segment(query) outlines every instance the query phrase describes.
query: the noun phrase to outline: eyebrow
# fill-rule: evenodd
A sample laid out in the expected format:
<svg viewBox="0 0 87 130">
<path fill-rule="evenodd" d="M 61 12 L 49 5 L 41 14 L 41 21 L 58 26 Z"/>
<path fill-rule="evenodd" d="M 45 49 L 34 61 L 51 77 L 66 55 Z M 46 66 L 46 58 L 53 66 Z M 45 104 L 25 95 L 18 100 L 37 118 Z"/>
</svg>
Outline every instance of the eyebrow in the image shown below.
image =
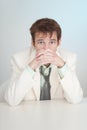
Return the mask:
<svg viewBox="0 0 87 130">
<path fill-rule="evenodd" d="M 37 39 L 39 40 L 35 40 L 38 41 L 44 41 L 44 39 Z M 49 39 L 55 41 L 57 40 L 55 39 Z"/>
<path fill-rule="evenodd" d="M 56 41 L 56 39 L 49 39 L 52 40 Z"/>
<path fill-rule="evenodd" d="M 43 39 L 40 39 L 36 40 L 36 42 L 41 41 L 45 41 Z"/>
</svg>

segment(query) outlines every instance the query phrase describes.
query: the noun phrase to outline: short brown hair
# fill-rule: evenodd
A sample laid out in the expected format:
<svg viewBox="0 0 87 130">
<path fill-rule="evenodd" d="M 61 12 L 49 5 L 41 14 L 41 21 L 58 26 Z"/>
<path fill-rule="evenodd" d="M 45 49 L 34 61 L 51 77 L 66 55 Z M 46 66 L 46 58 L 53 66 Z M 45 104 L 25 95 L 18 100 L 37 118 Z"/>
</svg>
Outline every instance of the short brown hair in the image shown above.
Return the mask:
<svg viewBox="0 0 87 130">
<path fill-rule="evenodd" d="M 35 23 L 34 22 L 30 28 L 30 32 L 32 37 L 33 42 L 35 42 L 35 34 L 38 32 L 46 33 L 50 33 L 51 37 L 53 35 L 51 34 L 55 31 L 57 34 L 57 39 L 60 40 L 61 36 L 61 28 L 59 24 L 53 19 L 45 18 L 44 18 L 37 20 Z"/>
</svg>

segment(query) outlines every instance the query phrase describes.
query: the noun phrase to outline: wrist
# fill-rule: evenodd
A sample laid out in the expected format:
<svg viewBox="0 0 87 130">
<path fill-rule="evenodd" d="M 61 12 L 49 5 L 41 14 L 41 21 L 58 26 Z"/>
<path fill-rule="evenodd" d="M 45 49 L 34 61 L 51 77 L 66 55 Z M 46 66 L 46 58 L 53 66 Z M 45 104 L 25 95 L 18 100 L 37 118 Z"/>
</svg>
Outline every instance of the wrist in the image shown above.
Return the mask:
<svg viewBox="0 0 87 130">
<path fill-rule="evenodd" d="M 30 63 L 30 64 L 27 65 L 30 67 L 34 72 L 35 70 L 35 66 L 34 65 Z"/>
<path fill-rule="evenodd" d="M 63 79 L 63 78 L 66 74 L 68 70 L 69 72 L 69 69 L 66 63 L 60 68 L 58 68 L 58 72 L 61 79 Z"/>
<path fill-rule="evenodd" d="M 61 68 L 65 65 L 65 62 L 63 61 L 56 67 Z"/>
</svg>

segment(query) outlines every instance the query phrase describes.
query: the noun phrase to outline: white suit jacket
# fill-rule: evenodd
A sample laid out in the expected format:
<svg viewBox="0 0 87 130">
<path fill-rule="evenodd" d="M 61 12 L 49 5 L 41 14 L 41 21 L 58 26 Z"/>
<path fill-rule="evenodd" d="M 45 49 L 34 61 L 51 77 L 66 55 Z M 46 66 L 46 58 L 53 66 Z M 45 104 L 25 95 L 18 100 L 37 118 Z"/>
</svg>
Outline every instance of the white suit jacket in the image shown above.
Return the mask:
<svg viewBox="0 0 87 130">
<path fill-rule="evenodd" d="M 39 100 L 40 96 L 40 77 L 39 68 L 37 69 L 33 78 L 32 78 L 30 74 L 26 68 L 26 67 L 29 63 L 35 56 L 36 51 L 35 50 L 33 47 L 30 47 L 25 50 L 14 55 L 13 56 L 11 60 L 12 74 L 12 78 L 11 76 L 10 82 L 8 86 L 7 85 L 5 89 L 4 96 L 5 100 L 11 105 L 18 105 L 21 101 L 26 100 Z M 76 75 L 75 69 L 76 59 L 76 55 L 74 54 L 58 48 L 57 53 L 66 63 L 69 69 L 68 70 L 63 79 L 60 79 L 60 77 L 58 74 L 58 68 L 55 66 L 52 67 L 51 75 L 50 75 L 51 93 L 51 99 L 60 99 L 64 98 L 70 103 L 78 103 L 82 100 L 83 94 L 82 89 Z"/>
</svg>

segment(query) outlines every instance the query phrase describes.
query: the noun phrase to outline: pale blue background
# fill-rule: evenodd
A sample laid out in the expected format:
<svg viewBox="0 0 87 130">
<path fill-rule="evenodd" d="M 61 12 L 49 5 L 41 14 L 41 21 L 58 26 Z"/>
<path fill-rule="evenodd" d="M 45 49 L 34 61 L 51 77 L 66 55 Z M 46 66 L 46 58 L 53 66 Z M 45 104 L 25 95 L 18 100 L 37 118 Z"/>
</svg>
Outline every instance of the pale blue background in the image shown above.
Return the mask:
<svg viewBox="0 0 87 130">
<path fill-rule="evenodd" d="M 20 50 L 24 49 L 30 45 L 30 39 L 29 28 L 33 22 L 39 18 L 45 17 L 54 18 L 61 25 L 63 33 L 62 40 L 62 47 L 75 52 L 77 53 L 77 59 L 78 57 L 77 64 L 77 74 L 81 84 L 84 91 L 84 95 L 87 96 L 87 47 L 87 0 L 0 0 L 0 84 L 2 83 L 9 78 L 11 74 L 10 65 L 10 61 L 11 55 Z"/>
</svg>

